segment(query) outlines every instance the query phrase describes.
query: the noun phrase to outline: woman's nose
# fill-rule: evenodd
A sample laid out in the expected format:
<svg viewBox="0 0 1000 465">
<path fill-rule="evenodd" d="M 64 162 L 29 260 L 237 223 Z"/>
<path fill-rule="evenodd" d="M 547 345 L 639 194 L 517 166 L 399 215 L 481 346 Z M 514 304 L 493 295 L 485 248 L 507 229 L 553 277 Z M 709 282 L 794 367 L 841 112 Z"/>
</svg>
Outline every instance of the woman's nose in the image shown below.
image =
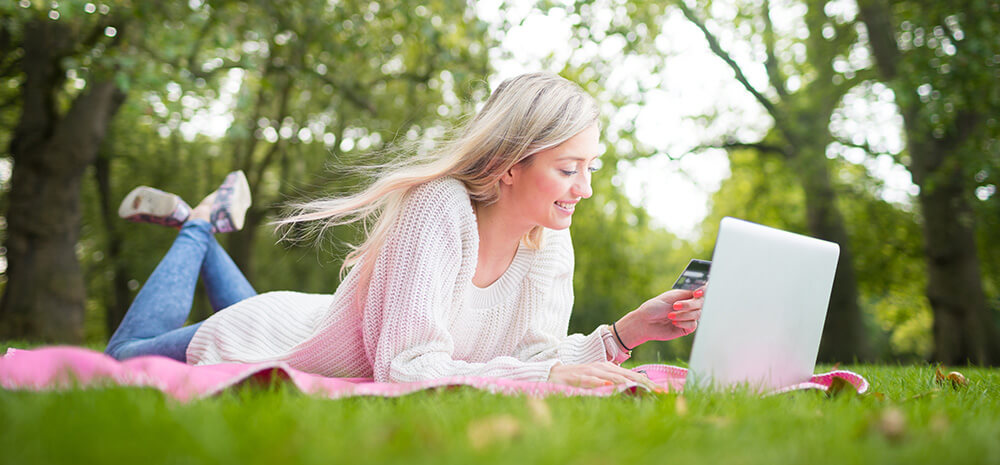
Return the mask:
<svg viewBox="0 0 1000 465">
<path fill-rule="evenodd" d="M 591 185 L 591 177 L 590 173 L 583 173 L 584 175 L 580 177 L 574 185 L 573 194 L 577 196 L 585 199 L 590 198 L 593 192 Z"/>
</svg>

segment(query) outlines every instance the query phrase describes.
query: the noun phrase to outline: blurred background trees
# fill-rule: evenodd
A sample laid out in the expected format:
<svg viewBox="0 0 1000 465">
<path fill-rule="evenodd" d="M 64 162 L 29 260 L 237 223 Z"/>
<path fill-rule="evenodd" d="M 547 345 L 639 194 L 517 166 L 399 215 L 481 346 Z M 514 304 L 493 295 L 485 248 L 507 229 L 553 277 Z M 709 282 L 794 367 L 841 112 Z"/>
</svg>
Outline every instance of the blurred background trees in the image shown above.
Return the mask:
<svg viewBox="0 0 1000 465">
<path fill-rule="evenodd" d="M 562 17 L 569 30 L 568 44 L 538 44 L 565 50 L 526 66 L 557 71 L 580 84 L 601 101 L 606 152 L 594 181 L 595 196 L 577 209 L 572 230 L 577 254 L 573 331 L 591 331 L 667 288 L 690 258 L 710 258 L 719 218 L 730 215 L 840 242 L 844 252 L 820 356 L 827 361 L 906 358 L 996 364 L 1000 288 L 1000 254 L 995 246 L 1000 214 L 995 194 L 1000 152 L 997 118 L 1000 96 L 1000 11 L 994 1 L 728 1 L 668 3 L 640 0 L 500 2 L 498 20 L 478 13 L 485 6 L 463 1 L 293 2 L 194 0 L 184 3 L 21 0 L 0 5 L 0 226 L 2 236 L 0 337 L 51 342 L 103 342 L 117 325 L 135 292 L 166 250 L 174 233 L 163 228 L 126 223 L 116 216 L 118 201 L 141 183 L 169 190 L 196 204 L 229 170 L 244 169 L 255 193 L 247 228 L 222 242 L 259 290 L 334 291 L 346 243 L 359 239 L 356 228 L 336 228 L 323 244 L 279 242 L 268 224 L 288 201 L 352 191 L 365 181 L 354 167 L 385 162 L 403 146 L 425 151 L 485 100 L 502 64 L 516 60 L 505 47 L 509 32 L 537 16 Z M 668 75 L 687 72 L 671 64 L 672 50 L 698 48 L 725 65 L 733 80 L 762 111 L 756 120 L 722 118 L 731 108 L 719 107 L 689 120 L 703 130 L 698 144 L 680 151 L 644 140 L 635 121 L 639 111 L 659 105 L 650 97 Z M 650 160 L 669 158 L 671 167 L 714 150 L 726 152 L 730 172 L 710 199 L 710 211 L 694 235 L 677 235 L 626 195 L 628 173 Z M 893 147 L 869 135 L 850 108 L 858 102 L 881 102 L 897 108 L 906 146 Z M 885 198 L 884 180 L 869 168 L 875 163 L 902 165 L 920 189 L 902 201 Z M 641 347 L 636 358 L 656 361 L 687 356 L 688 339 Z M 680 24 L 691 28 L 687 43 L 670 42 Z M 192 321 L 206 317 L 209 311 L 204 301 L 192 312 Z"/>
</svg>

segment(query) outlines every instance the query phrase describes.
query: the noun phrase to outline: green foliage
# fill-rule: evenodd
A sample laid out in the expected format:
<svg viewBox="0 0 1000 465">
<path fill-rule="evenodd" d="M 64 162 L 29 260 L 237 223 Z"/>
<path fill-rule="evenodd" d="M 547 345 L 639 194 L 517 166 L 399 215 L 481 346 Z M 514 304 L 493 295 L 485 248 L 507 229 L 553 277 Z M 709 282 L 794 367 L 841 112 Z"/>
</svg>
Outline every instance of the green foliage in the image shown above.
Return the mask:
<svg viewBox="0 0 1000 465">
<path fill-rule="evenodd" d="M 134 294 L 166 250 L 174 233 L 158 227 L 104 221 L 101 208 L 117 209 L 117 201 L 136 185 L 146 184 L 177 193 L 194 205 L 232 169 L 244 169 L 250 178 L 255 198 L 249 239 L 225 241 L 259 291 L 282 289 L 329 293 L 336 289 L 344 247 L 315 249 L 311 243 L 278 245 L 267 220 L 280 214 L 286 201 L 357 190 L 363 180 L 352 170 L 356 165 L 378 163 L 387 144 L 437 136 L 457 118 L 469 112 L 473 103 L 487 94 L 481 82 L 487 73 L 486 53 L 492 44 L 483 23 L 472 20 L 464 6 L 449 2 L 350 3 L 337 5 L 316 1 L 280 8 L 270 2 L 219 2 L 187 4 L 185 20 L 150 18 L 145 10 L 129 10 L 128 22 L 152 22 L 121 56 L 129 86 L 129 97 L 109 133 L 102 155 L 110 159 L 111 185 L 107 205 L 103 206 L 94 177 L 87 177 L 84 188 L 84 221 L 79 253 L 88 277 L 88 340 L 100 341 L 108 336 L 101 323 L 105 309 L 113 306 L 112 282 L 118 272 Z M 358 241 L 357 228 L 341 228 L 332 232 L 329 244 Z M 198 320 L 210 312 L 200 298 L 191 318 Z M 108 256 L 111 241 L 120 244 L 121 256 Z M 229 129 L 220 137 L 212 134 L 220 123 Z"/>
<path fill-rule="evenodd" d="M 113 217 L 118 201 L 135 185 L 147 184 L 175 192 L 194 204 L 234 168 L 248 171 L 255 195 L 252 232 L 223 242 L 245 267 L 258 290 L 290 289 L 331 293 L 338 284 L 344 242 L 357 242 L 358 228 L 336 228 L 323 245 L 277 243 L 268 223 L 288 201 L 356 190 L 364 180 L 351 167 L 384 162 L 393 143 L 418 144 L 438 138 L 486 98 L 491 54 L 516 18 L 494 27 L 477 19 L 468 3 L 454 0 L 365 2 L 300 1 L 92 2 L 69 0 L 57 2 L 0 2 L 0 43 L 16 45 L 28 21 L 55 21 L 75 30 L 80 40 L 60 62 L 65 73 L 56 107 L 63 110 L 93 79 L 111 76 L 128 94 L 102 149 L 112 175 L 107 199 L 102 198 L 93 172 L 83 182 L 83 228 L 78 249 L 87 279 L 87 335 L 93 344 L 105 340 L 104 313 L 114 304 L 113 279 L 125 279 L 134 294 L 166 250 L 174 232 L 153 226 L 126 224 Z M 604 119 L 604 168 L 594 176 L 594 197 L 580 204 L 574 218 L 573 237 L 577 254 L 575 311 L 570 330 L 583 333 L 617 318 L 668 287 L 690 257 L 709 258 L 719 218 L 729 214 L 798 232 L 806 232 L 804 198 L 800 177 L 779 158 L 739 149 L 731 152 L 731 175 L 714 198 L 700 238 L 690 244 L 651 224 L 646 212 L 631 205 L 622 193 L 617 164 L 657 153 L 636 138 L 634 124 Z M 958 4 L 918 1 L 892 3 L 903 22 L 897 38 L 907 53 L 904 76 L 913 92 L 896 94 L 897 102 L 921 101 L 919 117 L 929 137 L 946 137 L 948 125 L 966 110 L 985 115 L 957 157 L 984 199 L 975 202 L 985 287 L 994 309 L 1000 309 L 1000 253 L 994 234 L 1000 225 L 1000 200 L 995 194 L 1000 163 L 997 72 L 1000 37 L 995 2 L 975 0 Z M 923 293 L 927 271 L 921 254 L 920 219 L 911 207 L 885 203 L 878 196 L 879 183 L 856 166 L 834 161 L 835 184 L 852 247 L 863 309 L 875 322 L 869 329 L 883 355 L 924 357 L 929 351 L 930 311 Z M 597 96 L 606 114 L 631 112 L 645 104 L 645 91 L 660 85 L 665 61 L 655 43 L 672 8 L 661 1 L 538 2 L 538 11 L 564 10 L 574 25 L 567 63 L 546 63 Z M 796 28 L 834 31 L 825 44 L 819 35 L 769 31 L 758 2 L 738 1 L 719 25 L 732 26 L 733 40 L 751 44 L 751 59 L 763 64 L 767 41 L 774 40 L 778 61 L 767 97 L 779 95 L 775 83 L 790 87 L 780 112 L 793 115 L 825 114 L 838 100 L 830 97 L 869 77 L 847 55 L 863 44 L 854 20 L 811 7 Z M 21 47 L 11 46 L 0 55 L 0 144 L 6 150 L 19 116 Z M 642 347 L 635 357 L 648 360 L 685 356 L 690 338 Z M 650 64 L 648 73 L 614 89 L 606 79 L 628 58 Z M 796 117 L 789 123 L 797 132 L 811 136 L 825 132 L 830 121 Z M 605 59 L 586 51 L 601 43 L 623 43 L 620 55 Z M 724 2 L 700 2 L 699 12 L 726 11 Z M 0 175 L 0 208 L 5 208 L 9 180 Z M 761 141 L 778 146 L 784 142 L 774 130 Z M 192 318 L 201 318 L 209 312 L 201 298 Z M 815 150 L 821 156 L 827 139 L 817 137 Z M 111 209 L 112 222 L 105 221 L 103 208 Z M 121 246 L 118 256 L 111 256 L 111 244 Z M 843 59 L 850 62 L 847 68 L 832 66 Z M 9 163 L 1 153 L 0 174 Z"/>
</svg>

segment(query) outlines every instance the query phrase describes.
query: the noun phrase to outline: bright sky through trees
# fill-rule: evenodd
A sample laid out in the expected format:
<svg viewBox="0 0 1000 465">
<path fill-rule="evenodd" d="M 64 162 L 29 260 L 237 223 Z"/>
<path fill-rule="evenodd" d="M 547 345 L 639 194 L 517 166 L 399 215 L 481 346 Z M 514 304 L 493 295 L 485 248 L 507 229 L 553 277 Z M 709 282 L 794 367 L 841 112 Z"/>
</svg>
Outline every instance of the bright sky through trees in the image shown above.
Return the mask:
<svg viewBox="0 0 1000 465">
<path fill-rule="evenodd" d="M 641 108 L 622 107 L 612 117 L 612 126 L 634 118 L 639 140 L 657 150 L 659 154 L 623 168 L 620 184 L 633 202 L 645 206 L 658 223 L 682 237 L 693 238 L 699 224 L 708 213 L 708 198 L 729 174 L 728 158 L 721 149 L 691 150 L 715 142 L 724 134 L 734 135 L 741 140 L 757 140 L 773 124 L 765 111 L 734 79 L 731 70 L 709 50 L 701 33 L 677 11 L 671 11 L 656 42 L 666 64 L 659 87 L 647 96 L 647 104 Z M 501 14 L 518 25 L 508 32 L 492 63 L 498 71 L 491 84 L 520 73 L 540 69 L 559 70 L 570 57 L 569 43 L 571 22 L 560 9 L 548 15 L 532 8 L 532 2 L 507 2 L 503 12 L 499 11 L 500 0 L 490 0 L 477 3 L 479 17 L 494 23 L 500 22 Z M 837 137 L 859 144 L 867 142 L 876 150 L 894 154 L 902 151 L 901 118 L 894 107 L 892 91 L 878 83 L 850 93 L 836 113 L 831 125 Z M 888 155 L 870 158 L 861 149 L 833 143 L 828 150 L 828 157 L 841 156 L 853 163 L 864 164 L 871 173 L 885 181 L 882 197 L 892 202 L 909 204 L 916 191 L 908 172 Z M 754 61 L 750 45 L 737 42 L 725 31 L 719 31 L 719 36 L 754 84 L 766 89 L 767 77 L 761 60 Z M 607 81 L 612 90 L 626 93 L 634 87 L 634 80 L 646 78 L 650 72 L 644 62 L 626 58 Z M 778 33 L 797 34 L 806 27 L 800 18 L 803 12 L 775 7 L 772 11 Z M 588 43 L 583 47 L 608 59 L 619 54 L 623 45 L 608 41 L 594 46 Z M 858 51 L 845 66 L 863 67 L 869 64 L 866 52 Z M 854 3 L 845 1 L 837 4 L 837 14 L 854 15 Z M 716 114 L 709 125 L 693 119 L 706 114 Z M 715 2 L 719 10 L 728 8 L 725 2 Z M 793 49 L 787 53 L 802 53 Z"/>
<path fill-rule="evenodd" d="M 729 174 L 727 153 L 718 149 L 696 149 L 729 134 L 743 140 L 757 140 L 773 123 L 761 106 L 732 78 L 732 71 L 709 51 L 700 32 L 678 12 L 671 10 L 656 44 L 666 64 L 658 87 L 646 95 L 646 106 L 629 105 L 615 110 L 610 120 L 613 126 L 634 120 L 638 139 L 656 150 L 658 154 L 621 167 L 622 175 L 618 183 L 633 203 L 646 207 L 658 224 L 679 235 L 693 240 L 698 226 L 708 212 L 708 198 Z M 550 15 L 533 8 L 533 1 L 508 1 L 500 11 L 500 0 L 477 1 L 478 17 L 497 25 L 504 16 L 517 26 L 506 32 L 500 49 L 492 51 L 492 64 L 498 72 L 490 78 L 491 88 L 510 76 L 541 69 L 559 71 L 568 60 L 589 56 L 616 57 L 623 47 L 618 36 L 598 44 L 584 44 L 581 50 L 569 50 L 572 22 L 558 8 Z M 830 124 L 837 138 L 858 144 L 867 143 L 880 152 L 895 154 L 902 150 L 901 119 L 894 105 L 893 92 L 881 84 L 866 84 L 848 94 Z M 917 191 L 907 170 L 888 155 L 870 157 L 860 148 L 834 143 L 828 149 L 828 155 L 866 166 L 871 173 L 885 182 L 881 197 L 896 203 L 909 204 Z M 200 110 L 192 120 L 179 128 L 189 140 L 197 133 L 220 137 L 232 122 L 232 101 L 242 78 L 241 70 L 231 70 L 219 98 Z M 609 90 L 625 94 L 635 91 L 635 81 L 650 77 L 649 63 L 629 57 L 608 78 Z M 753 83 L 764 89 L 767 78 L 761 61 L 755 60 L 750 46 L 734 41 L 731 34 L 719 30 L 720 37 Z M 775 7 L 772 11 L 778 33 L 795 34 L 803 27 L 800 11 Z M 857 51 L 845 65 L 856 68 L 869 65 L 867 52 Z M 854 15 L 853 2 L 841 2 L 838 14 Z M 710 124 L 694 118 L 714 113 Z M 715 2 L 722 11 L 728 6 L 723 2 Z M 164 105 L 151 101 L 154 110 Z M 277 140 L 279 134 L 264 134 Z M 619 147 L 620 151 L 628 153 L 629 147 Z M 790 79 L 789 88 L 798 87 Z M 786 53 L 801 53 L 793 48 Z M 612 139 L 604 143 L 621 143 Z"/>
</svg>

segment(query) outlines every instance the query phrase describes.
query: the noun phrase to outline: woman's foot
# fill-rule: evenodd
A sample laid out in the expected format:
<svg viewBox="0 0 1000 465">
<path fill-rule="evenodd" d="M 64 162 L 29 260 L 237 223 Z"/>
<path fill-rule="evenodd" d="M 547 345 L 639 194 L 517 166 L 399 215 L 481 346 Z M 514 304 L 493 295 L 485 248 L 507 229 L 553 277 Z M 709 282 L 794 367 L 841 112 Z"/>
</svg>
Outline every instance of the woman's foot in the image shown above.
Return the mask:
<svg viewBox="0 0 1000 465">
<path fill-rule="evenodd" d="M 177 195 L 146 186 L 139 186 L 131 191 L 125 198 L 119 208 L 118 213 L 120 217 L 133 222 L 143 222 L 163 225 L 179 229 L 191 214 L 191 208 Z"/>
<path fill-rule="evenodd" d="M 192 212 L 191 217 L 208 221 L 212 226 L 212 233 L 221 233 L 237 231 L 242 229 L 244 225 L 246 212 L 251 204 L 251 195 L 249 186 L 243 171 L 234 171 L 228 175 L 218 189 L 205 198 Z"/>
<path fill-rule="evenodd" d="M 210 223 L 211 221 L 211 214 L 215 196 L 215 192 L 213 192 L 207 196 L 196 206 L 192 210 L 188 220 L 201 220 Z"/>
</svg>

